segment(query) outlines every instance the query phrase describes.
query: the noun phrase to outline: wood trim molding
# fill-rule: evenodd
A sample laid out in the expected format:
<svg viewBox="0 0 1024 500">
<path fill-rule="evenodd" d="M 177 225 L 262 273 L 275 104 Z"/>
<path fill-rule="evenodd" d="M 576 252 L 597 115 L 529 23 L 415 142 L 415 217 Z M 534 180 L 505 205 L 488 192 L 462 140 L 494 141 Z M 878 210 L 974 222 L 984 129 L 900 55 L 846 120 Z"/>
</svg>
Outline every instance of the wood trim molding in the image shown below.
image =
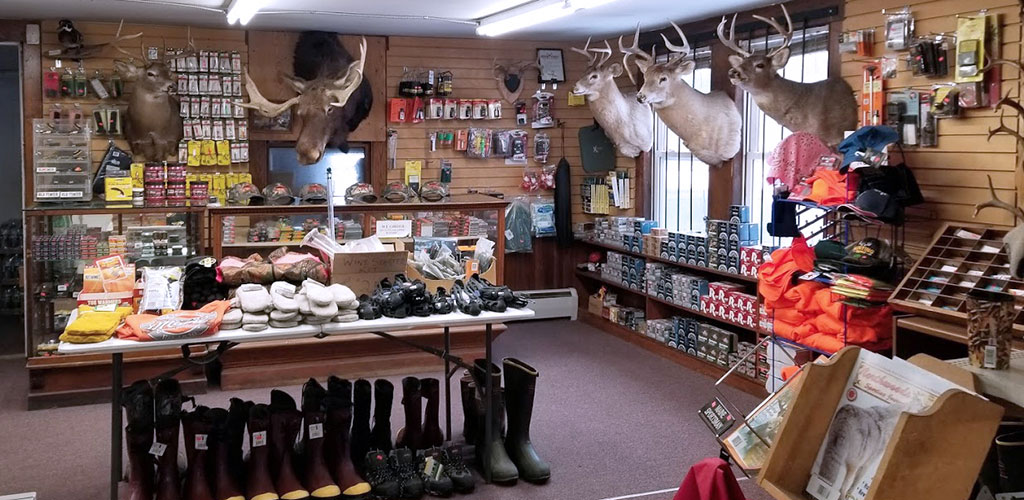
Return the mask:
<svg viewBox="0 0 1024 500">
<path fill-rule="evenodd" d="M 26 32 L 28 24 L 39 24 L 35 21 L 0 21 L 0 41 L 9 42 L 17 42 L 21 49 L 22 109 L 23 122 L 22 129 L 24 149 L 22 159 L 23 204 L 32 198 L 31 194 L 33 190 L 32 152 L 34 146 L 32 128 L 32 119 L 43 117 L 41 63 L 41 44 L 26 45 Z"/>
</svg>

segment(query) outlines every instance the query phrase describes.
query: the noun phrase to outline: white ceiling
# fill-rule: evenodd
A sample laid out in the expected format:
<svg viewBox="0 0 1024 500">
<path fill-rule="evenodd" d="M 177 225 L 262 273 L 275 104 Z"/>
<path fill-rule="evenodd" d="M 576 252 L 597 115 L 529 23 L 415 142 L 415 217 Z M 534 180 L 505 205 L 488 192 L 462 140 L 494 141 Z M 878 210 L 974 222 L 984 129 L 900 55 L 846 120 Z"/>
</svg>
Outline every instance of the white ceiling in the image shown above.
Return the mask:
<svg viewBox="0 0 1024 500">
<path fill-rule="evenodd" d="M 304 30 L 313 29 L 353 34 L 467 37 L 475 37 L 475 20 L 529 0 L 269 0 L 267 6 L 246 26 L 255 29 Z M 632 31 L 638 21 L 644 30 L 667 26 L 669 20 L 682 23 L 772 3 L 772 0 L 616 0 L 609 4 L 582 11 L 572 16 L 505 35 L 503 38 L 537 40 L 580 40 L 592 35 L 598 37 Z M 0 18 L 29 19 L 116 20 L 123 17 L 126 21 L 165 24 L 190 24 L 198 26 L 228 27 L 223 12 L 231 0 L 0 0 Z M 298 11 L 293 13 L 263 13 L 263 11 Z"/>
</svg>

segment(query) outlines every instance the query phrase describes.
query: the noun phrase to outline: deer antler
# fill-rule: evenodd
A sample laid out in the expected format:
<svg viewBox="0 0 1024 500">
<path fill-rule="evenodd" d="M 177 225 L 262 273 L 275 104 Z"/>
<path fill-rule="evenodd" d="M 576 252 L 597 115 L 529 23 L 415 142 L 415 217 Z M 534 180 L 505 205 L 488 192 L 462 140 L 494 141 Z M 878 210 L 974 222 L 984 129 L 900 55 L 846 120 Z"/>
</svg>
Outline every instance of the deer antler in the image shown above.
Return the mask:
<svg viewBox="0 0 1024 500">
<path fill-rule="evenodd" d="M 723 17 L 717 28 L 717 36 L 723 45 L 744 57 L 748 57 L 752 55 L 752 53 L 740 47 L 735 41 L 735 27 L 737 16 L 739 14 L 734 14 L 730 27 L 728 39 L 724 34 L 725 26 L 728 22 L 726 16 Z"/>
<path fill-rule="evenodd" d="M 598 54 L 592 52 L 589 46 L 591 42 L 592 37 L 588 37 L 588 39 L 585 45 L 582 49 L 574 47 L 571 47 L 571 50 L 580 54 L 588 58 L 588 66 L 594 66 L 595 61 L 597 60 Z"/>
<path fill-rule="evenodd" d="M 611 57 L 612 53 L 612 49 L 608 41 L 605 39 L 605 48 L 590 48 L 589 51 L 600 55 L 600 59 L 596 62 L 595 67 L 600 67 Z"/>
<path fill-rule="evenodd" d="M 236 105 L 246 108 L 253 109 L 265 116 L 270 117 L 274 117 L 279 115 L 300 101 L 298 96 L 293 97 L 282 103 L 274 103 L 264 98 L 246 70 L 244 75 L 246 91 L 249 97 L 249 102 L 245 103 L 237 103 Z"/>
<path fill-rule="evenodd" d="M 1011 60 L 1005 59 L 990 59 L 986 65 L 979 70 L 979 74 L 985 72 L 993 68 L 995 65 L 1000 64 L 1009 65 L 1014 67 L 1024 73 L 1024 66 L 1018 61 Z"/>
<path fill-rule="evenodd" d="M 768 24 L 783 36 L 783 41 L 780 46 L 768 52 L 767 57 L 770 58 L 783 49 L 787 48 L 791 43 L 793 35 L 793 26 L 792 21 L 784 4 L 780 4 L 787 24 L 788 29 L 784 29 L 778 22 L 773 19 L 754 14 L 752 17 Z"/>
<path fill-rule="evenodd" d="M 680 27 L 673 22 L 669 21 L 681 39 L 683 45 L 681 47 L 670 42 L 664 33 L 661 34 L 667 49 L 679 55 L 672 60 L 676 60 L 684 58 L 691 53 L 691 48 L 685 35 Z"/>
<path fill-rule="evenodd" d="M 997 208 L 1005 210 L 1009 212 L 1016 218 L 1024 219 L 1024 211 L 1018 207 L 1009 203 L 1003 201 L 999 199 L 995 191 L 992 180 L 990 175 L 988 175 L 988 186 L 992 199 L 988 201 L 981 203 L 975 205 L 974 218 L 978 215 L 980 211 L 986 208 Z"/>
<path fill-rule="evenodd" d="M 632 73 L 629 69 L 629 56 L 637 56 L 636 65 L 643 73 L 651 65 L 655 63 L 655 50 L 653 46 L 650 55 L 639 48 L 640 26 L 638 22 L 631 46 L 627 47 L 623 46 L 623 36 L 620 36 L 618 42 L 618 49 L 623 55 L 623 66 L 629 78 L 634 85 L 637 83 Z"/>
<path fill-rule="evenodd" d="M 121 32 L 123 28 L 123 19 L 121 19 L 117 30 L 113 39 L 105 44 L 95 46 L 100 49 L 108 45 L 112 47 L 116 50 L 133 58 L 136 57 L 134 53 L 129 52 L 117 45 L 119 42 L 130 39 L 141 37 L 143 33 L 141 32 L 131 35 L 121 36 Z M 146 60 L 144 51 L 140 54 L 142 61 Z"/>
<path fill-rule="evenodd" d="M 989 140 L 997 134 L 1005 134 L 1016 138 L 1018 149 L 1024 149 L 1024 135 L 1004 123 L 1005 111 L 1003 106 L 1011 108 L 1018 113 L 1018 118 L 1024 115 L 1024 107 L 1018 102 L 1011 100 L 1008 95 L 998 101 L 994 107 L 1000 111 L 999 122 L 1000 120 L 1000 126 L 994 129 L 990 128 L 988 132 L 987 140 Z M 1024 156 L 1018 154 L 1018 168 L 1024 169 Z"/>
</svg>

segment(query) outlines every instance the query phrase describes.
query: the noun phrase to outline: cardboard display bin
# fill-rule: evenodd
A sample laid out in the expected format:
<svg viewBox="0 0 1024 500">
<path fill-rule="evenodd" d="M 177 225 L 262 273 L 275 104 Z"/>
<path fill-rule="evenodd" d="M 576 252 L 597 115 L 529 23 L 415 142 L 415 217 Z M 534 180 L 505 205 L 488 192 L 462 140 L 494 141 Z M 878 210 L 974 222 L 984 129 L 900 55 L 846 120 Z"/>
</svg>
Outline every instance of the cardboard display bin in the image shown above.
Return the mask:
<svg viewBox="0 0 1024 500">
<path fill-rule="evenodd" d="M 392 246 L 393 250 L 380 252 L 348 253 L 339 253 L 332 258 L 330 283 L 340 283 L 350 288 L 357 296 L 363 294 L 372 294 L 377 284 L 384 278 L 393 279 L 394 274 L 405 273 L 408 254 L 401 241 L 384 242 Z"/>
<path fill-rule="evenodd" d="M 418 279 L 424 282 L 431 293 L 436 293 L 438 287 L 443 287 L 445 290 L 450 292 L 455 280 L 441 280 L 427 279 L 413 267 L 407 264 L 404 271 L 409 280 Z M 489 282 L 497 285 L 498 281 L 496 278 L 496 265 L 492 265 L 486 272 L 481 273 L 481 277 Z"/>
</svg>

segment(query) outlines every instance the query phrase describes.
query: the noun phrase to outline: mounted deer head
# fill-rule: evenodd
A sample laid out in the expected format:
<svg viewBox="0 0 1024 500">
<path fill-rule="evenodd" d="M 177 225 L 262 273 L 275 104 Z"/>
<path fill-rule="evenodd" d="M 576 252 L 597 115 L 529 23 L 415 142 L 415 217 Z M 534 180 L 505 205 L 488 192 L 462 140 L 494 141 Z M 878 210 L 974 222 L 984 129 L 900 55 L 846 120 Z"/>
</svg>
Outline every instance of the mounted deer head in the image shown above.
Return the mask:
<svg viewBox="0 0 1024 500">
<path fill-rule="evenodd" d="M 523 89 L 524 79 L 523 77 L 527 69 L 535 68 L 539 69 L 538 63 L 534 61 L 528 61 L 516 62 L 504 65 L 499 64 L 495 61 L 492 68 L 495 80 L 497 81 L 497 87 L 503 98 L 510 104 L 514 104 L 519 98 Z"/>
<path fill-rule="evenodd" d="M 605 65 L 612 55 L 612 48 L 606 40 L 603 48 L 591 48 L 589 37 L 586 44 L 582 49 L 573 47 L 572 50 L 588 58 L 588 65 L 582 77 L 576 82 L 573 90 L 575 94 L 587 96 L 588 104 L 597 122 L 623 155 L 633 157 L 650 150 L 653 145 L 653 114 L 649 106 L 640 102 L 632 95 L 624 96 L 614 79 L 622 74 L 623 66 L 616 62 L 610 65 Z"/>
<path fill-rule="evenodd" d="M 145 51 L 142 47 L 138 58 L 146 63 L 142 66 L 135 64 L 136 55 L 115 46 L 117 50 L 132 57 L 128 61 L 114 60 L 115 69 L 120 75 L 133 84 L 134 88 L 129 97 L 124 128 L 124 135 L 134 155 L 140 158 L 152 161 L 162 161 L 172 156 L 177 156 L 178 144 L 183 135 L 180 102 L 176 94 L 177 86 L 167 65 L 161 61 L 146 61 Z"/>
<path fill-rule="evenodd" d="M 740 148 L 742 120 L 735 104 L 728 95 L 720 91 L 705 94 L 694 89 L 685 81 L 685 77 L 693 72 L 696 63 L 690 58 L 692 51 L 685 35 L 679 27 L 672 23 L 683 45 L 674 45 L 662 34 L 666 47 L 672 52 L 667 61 L 656 64 L 655 48 L 649 54 L 639 49 L 639 26 L 637 26 L 632 46 L 624 47 L 621 35 L 619 39 L 619 49 L 623 54 L 623 64 L 628 66 L 630 57 L 635 57 L 635 63 L 644 76 L 644 83 L 637 95 L 637 101 L 650 104 L 661 119 L 684 143 L 697 158 L 710 165 L 717 166 L 736 155 Z"/>
<path fill-rule="evenodd" d="M 975 218 L 984 208 L 998 208 L 1008 212 L 1013 216 L 1015 224 L 1018 220 L 1022 221 L 1003 237 L 1003 242 L 1007 245 L 1010 269 L 1013 276 L 1018 279 L 1024 278 L 1024 210 L 1015 205 L 1003 201 L 999 199 L 994 188 L 991 176 L 987 176 L 991 200 L 975 205 L 974 214 Z"/>
<path fill-rule="evenodd" d="M 718 37 L 724 46 L 737 53 L 728 57 L 731 65 L 729 76 L 732 83 L 751 95 L 760 109 L 777 122 L 793 131 L 805 131 L 816 135 L 829 145 L 834 146 L 841 142 L 846 130 L 854 130 L 857 126 L 857 105 L 851 86 L 838 75 L 833 75 L 826 80 L 813 83 L 800 83 L 785 79 L 777 73 L 784 68 L 790 57 L 790 46 L 793 35 L 792 21 L 784 5 L 781 5 L 787 25 L 785 29 L 776 20 L 756 15 L 752 17 L 768 24 L 782 35 L 782 44 L 763 55 L 753 53 L 739 46 L 735 40 L 736 15 L 734 15 L 727 38 L 724 27 L 729 23 L 724 15 L 717 29 Z"/>
<path fill-rule="evenodd" d="M 297 41 L 293 66 L 295 76 L 285 76 L 285 81 L 298 95 L 280 103 L 271 102 L 263 96 L 247 72 L 245 78 L 249 102 L 240 105 L 255 110 L 265 116 L 274 117 L 294 107 L 302 125 L 295 148 L 300 163 L 307 165 L 319 162 L 328 144 L 337 144 L 344 152 L 348 151 L 347 136 L 368 115 L 372 102 L 369 84 L 363 78 L 367 44 L 365 37 L 360 41 L 360 58 L 353 60 L 340 44 L 336 34 L 321 32 L 304 32 Z"/>
</svg>

